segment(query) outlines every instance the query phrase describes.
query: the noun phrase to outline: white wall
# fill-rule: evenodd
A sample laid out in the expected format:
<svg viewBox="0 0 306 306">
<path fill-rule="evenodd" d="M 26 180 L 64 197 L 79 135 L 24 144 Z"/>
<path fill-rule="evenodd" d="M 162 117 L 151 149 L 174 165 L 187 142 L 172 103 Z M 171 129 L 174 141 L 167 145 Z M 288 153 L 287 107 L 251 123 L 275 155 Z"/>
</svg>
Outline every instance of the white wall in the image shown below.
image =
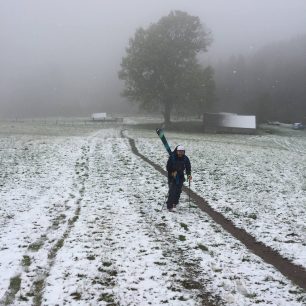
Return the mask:
<svg viewBox="0 0 306 306">
<path fill-rule="evenodd" d="M 92 115 L 92 119 L 105 119 L 107 117 L 106 113 L 93 113 Z"/>
<path fill-rule="evenodd" d="M 256 116 L 249 116 L 233 114 L 222 114 L 222 117 L 220 125 L 223 127 L 239 128 L 243 128 L 256 129 Z"/>
</svg>

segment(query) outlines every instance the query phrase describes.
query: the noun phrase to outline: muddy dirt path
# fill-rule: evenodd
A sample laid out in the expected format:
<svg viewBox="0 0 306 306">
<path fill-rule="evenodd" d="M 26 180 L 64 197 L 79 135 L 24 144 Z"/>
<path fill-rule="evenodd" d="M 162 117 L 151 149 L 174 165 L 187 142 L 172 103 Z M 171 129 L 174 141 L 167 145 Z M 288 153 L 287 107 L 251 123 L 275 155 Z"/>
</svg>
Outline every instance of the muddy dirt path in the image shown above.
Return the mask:
<svg viewBox="0 0 306 306">
<path fill-rule="evenodd" d="M 242 243 L 251 251 L 256 255 L 263 259 L 267 263 L 272 265 L 286 277 L 293 282 L 305 290 L 306 290 L 306 270 L 301 266 L 295 264 L 283 257 L 276 251 L 269 247 L 259 242 L 252 236 L 244 230 L 235 226 L 231 221 L 227 219 L 220 213 L 216 211 L 201 197 L 187 187 L 183 185 L 183 191 L 190 195 L 190 199 L 203 211 L 208 214 L 211 218 L 225 230 Z M 128 139 L 133 153 L 141 158 L 152 166 L 163 175 L 167 175 L 166 171 L 139 152 L 135 144 L 135 139 L 125 136 L 122 131 L 122 136 Z"/>
</svg>

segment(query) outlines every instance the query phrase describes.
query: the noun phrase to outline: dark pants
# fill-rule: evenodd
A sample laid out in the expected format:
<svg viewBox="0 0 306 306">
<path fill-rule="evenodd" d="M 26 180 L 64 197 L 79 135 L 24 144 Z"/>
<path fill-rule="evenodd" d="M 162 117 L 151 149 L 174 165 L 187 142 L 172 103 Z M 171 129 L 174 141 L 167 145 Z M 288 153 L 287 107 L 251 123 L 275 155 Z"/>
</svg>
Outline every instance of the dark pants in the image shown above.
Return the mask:
<svg viewBox="0 0 306 306">
<path fill-rule="evenodd" d="M 173 206 L 178 204 L 181 193 L 182 192 L 183 180 L 182 180 L 177 183 L 175 180 L 176 179 L 169 179 L 168 182 L 169 186 L 169 190 L 167 202 L 167 209 L 169 209 L 173 208 Z"/>
</svg>

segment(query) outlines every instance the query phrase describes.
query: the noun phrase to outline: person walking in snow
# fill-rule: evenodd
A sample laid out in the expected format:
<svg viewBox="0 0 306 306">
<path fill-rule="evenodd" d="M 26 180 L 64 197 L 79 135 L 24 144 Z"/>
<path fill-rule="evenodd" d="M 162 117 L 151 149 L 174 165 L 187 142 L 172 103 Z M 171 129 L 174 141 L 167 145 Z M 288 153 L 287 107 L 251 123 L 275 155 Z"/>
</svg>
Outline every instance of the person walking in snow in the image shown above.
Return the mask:
<svg viewBox="0 0 306 306">
<path fill-rule="evenodd" d="M 169 189 L 167 203 L 167 209 L 171 212 L 176 211 L 176 207 L 178 204 L 180 196 L 182 191 L 182 187 L 185 180 L 184 172 L 186 172 L 188 181 L 189 180 L 190 182 L 192 178 L 191 173 L 191 164 L 189 158 L 185 154 L 185 149 L 182 145 L 178 145 L 175 149 L 172 154 L 168 159 L 166 168 L 168 173 L 168 181 Z"/>
</svg>

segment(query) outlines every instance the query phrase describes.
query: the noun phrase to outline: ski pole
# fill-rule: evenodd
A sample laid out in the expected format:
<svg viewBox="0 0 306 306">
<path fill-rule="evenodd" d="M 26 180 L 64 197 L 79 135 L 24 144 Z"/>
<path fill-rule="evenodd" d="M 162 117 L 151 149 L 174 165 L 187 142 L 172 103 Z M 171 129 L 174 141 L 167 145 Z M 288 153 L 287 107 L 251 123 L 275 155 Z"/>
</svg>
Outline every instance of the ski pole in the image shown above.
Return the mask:
<svg viewBox="0 0 306 306">
<path fill-rule="evenodd" d="M 190 183 L 191 185 L 190 181 L 190 177 L 189 180 L 189 212 L 190 210 Z"/>
</svg>

